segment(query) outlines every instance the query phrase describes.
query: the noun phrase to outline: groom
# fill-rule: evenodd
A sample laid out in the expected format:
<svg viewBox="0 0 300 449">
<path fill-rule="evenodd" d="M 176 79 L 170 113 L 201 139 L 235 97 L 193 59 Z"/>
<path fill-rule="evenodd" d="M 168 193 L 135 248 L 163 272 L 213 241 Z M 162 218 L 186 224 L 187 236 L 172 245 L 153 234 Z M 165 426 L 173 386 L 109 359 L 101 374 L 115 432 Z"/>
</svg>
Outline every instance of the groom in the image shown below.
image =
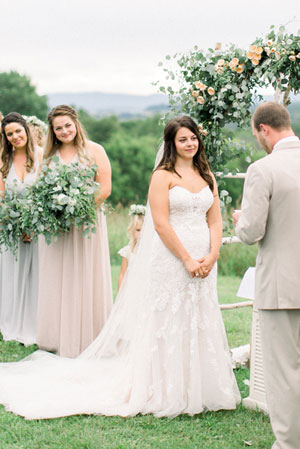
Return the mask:
<svg viewBox="0 0 300 449">
<path fill-rule="evenodd" d="M 300 443 L 300 142 L 292 130 L 289 114 L 283 106 L 272 102 L 262 103 L 255 111 L 251 121 L 252 131 L 258 142 L 268 155 L 249 166 L 245 182 L 242 204 L 242 210 L 233 214 L 237 236 L 244 242 L 251 245 L 257 242 L 259 246 L 256 264 L 255 291 L 255 305 L 259 312 L 262 336 L 262 344 L 267 401 L 271 423 L 276 439 L 272 449 L 300 449 Z"/>
</svg>

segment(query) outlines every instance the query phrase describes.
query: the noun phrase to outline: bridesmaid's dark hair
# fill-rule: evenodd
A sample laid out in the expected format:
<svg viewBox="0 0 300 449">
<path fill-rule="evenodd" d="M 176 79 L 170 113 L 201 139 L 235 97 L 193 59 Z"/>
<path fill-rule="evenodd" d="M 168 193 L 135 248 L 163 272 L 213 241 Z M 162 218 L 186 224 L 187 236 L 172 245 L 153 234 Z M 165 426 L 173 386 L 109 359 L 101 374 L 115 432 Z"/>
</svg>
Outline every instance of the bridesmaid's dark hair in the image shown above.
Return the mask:
<svg viewBox="0 0 300 449">
<path fill-rule="evenodd" d="M 179 129 L 183 127 L 188 128 L 197 137 L 199 144 L 198 150 L 193 159 L 193 166 L 207 183 L 212 191 L 214 190 L 214 184 L 213 179 L 207 158 L 204 150 L 204 146 L 197 125 L 191 117 L 187 116 L 181 116 L 171 120 L 166 126 L 164 132 L 164 149 L 162 158 L 155 170 L 162 169 L 175 173 L 180 177 L 181 177 L 175 168 L 177 157 L 177 152 L 175 144 L 175 137 Z"/>
<path fill-rule="evenodd" d="M 30 130 L 26 121 L 22 116 L 22 115 L 16 112 L 12 112 L 3 117 L 1 125 L 2 135 L 2 143 L 1 162 L 1 166 L 0 170 L 4 179 L 7 176 L 13 161 L 13 146 L 8 140 L 6 135 L 5 128 L 8 124 L 14 123 L 18 124 L 24 128 L 27 136 L 26 151 L 26 171 L 29 173 L 34 167 L 34 147 L 33 140 L 31 135 Z"/>
</svg>

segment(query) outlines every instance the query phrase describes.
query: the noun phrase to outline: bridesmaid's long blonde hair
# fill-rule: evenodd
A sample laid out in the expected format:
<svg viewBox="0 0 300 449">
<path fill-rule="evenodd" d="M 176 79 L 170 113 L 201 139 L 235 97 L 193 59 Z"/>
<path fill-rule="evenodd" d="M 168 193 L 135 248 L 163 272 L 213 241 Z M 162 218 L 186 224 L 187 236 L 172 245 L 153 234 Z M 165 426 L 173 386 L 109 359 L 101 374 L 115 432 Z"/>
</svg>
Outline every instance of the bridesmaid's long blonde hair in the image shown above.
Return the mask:
<svg viewBox="0 0 300 449">
<path fill-rule="evenodd" d="M 70 106 L 66 105 L 60 105 L 53 108 L 50 112 L 48 116 L 48 130 L 46 142 L 45 147 L 44 158 L 48 161 L 53 157 L 62 144 L 57 138 L 54 132 L 53 127 L 53 121 L 56 117 L 61 116 L 68 116 L 74 122 L 76 129 L 76 135 L 74 139 L 74 146 L 77 147 L 79 160 L 82 162 L 88 162 L 89 166 L 93 163 L 93 159 L 86 147 L 86 142 L 87 142 L 85 133 L 81 124 L 80 124 L 76 110 Z"/>
</svg>

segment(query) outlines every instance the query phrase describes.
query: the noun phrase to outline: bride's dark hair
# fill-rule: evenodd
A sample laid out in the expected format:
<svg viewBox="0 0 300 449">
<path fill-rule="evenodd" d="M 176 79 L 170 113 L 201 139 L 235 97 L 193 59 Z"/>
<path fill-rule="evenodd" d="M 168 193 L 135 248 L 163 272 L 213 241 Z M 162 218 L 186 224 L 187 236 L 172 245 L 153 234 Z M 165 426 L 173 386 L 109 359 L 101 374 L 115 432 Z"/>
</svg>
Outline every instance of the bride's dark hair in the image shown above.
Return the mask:
<svg viewBox="0 0 300 449">
<path fill-rule="evenodd" d="M 179 129 L 183 127 L 188 128 L 197 137 L 199 144 L 198 150 L 193 159 L 193 166 L 198 171 L 201 176 L 208 184 L 212 192 L 214 188 L 213 179 L 207 158 L 204 149 L 204 147 L 197 125 L 190 116 L 181 116 L 171 120 L 166 126 L 164 132 L 164 147 L 162 159 L 155 170 L 162 169 L 175 173 L 180 177 L 181 177 L 175 168 L 177 156 L 177 152 L 175 144 L 175 137 Z"/>
</svg>

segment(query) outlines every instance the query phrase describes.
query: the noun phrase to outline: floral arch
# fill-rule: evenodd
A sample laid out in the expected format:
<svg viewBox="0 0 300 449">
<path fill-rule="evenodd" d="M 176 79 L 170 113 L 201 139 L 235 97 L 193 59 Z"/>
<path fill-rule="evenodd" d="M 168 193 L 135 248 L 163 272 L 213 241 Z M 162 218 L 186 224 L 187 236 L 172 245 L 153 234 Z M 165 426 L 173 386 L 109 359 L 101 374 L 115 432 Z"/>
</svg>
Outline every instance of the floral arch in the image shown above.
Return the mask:
<svg viewBox="0 0 300 449">
<path fill-rule="evenodd" d="M 196 47 L 186 54 L 178 54 L 166 57 L 167 65 L 172 58 L 180 69 L 175 73 L 167 67 L 162 68 L 166 73 L 166 78 L 171 81 L 177 79 L 180 87 L 175 91 L 172 86 L 161 86 L 160 91 L 169 95 L 170 111 L 171 116 L 180 113 L 185 113 L 190 115 L 198 122 L 200 130 L 204 137 L 206 151 L 213 171 L 222 171 L 226 173 L 226 162 L 244 153 L 246 146 L 234 144 L 225 129 L 225 125 L 232 124 L 241 127 L 249 125 L 251 114 L 251 109 L 257 100 L 262 98 L 257 89 L 271 85 L 275 92 L 274 100 L 278 102 L 282 101 L 286 107 L 290 101 L 290 93 L 297 94 L 300 90 L 300 29 L 297 35 L 290 34 L 283 25 L 276 31 L 273 25 L 265 37 L 255 39 L 249 47 L 248 51 L 232 45 L 223 50 L 221 44 L 217 44 L 215 49 L 209 49 L 206 53 Z M 160 61 L 159 66 L 165 66 Z"/>
</svg>

